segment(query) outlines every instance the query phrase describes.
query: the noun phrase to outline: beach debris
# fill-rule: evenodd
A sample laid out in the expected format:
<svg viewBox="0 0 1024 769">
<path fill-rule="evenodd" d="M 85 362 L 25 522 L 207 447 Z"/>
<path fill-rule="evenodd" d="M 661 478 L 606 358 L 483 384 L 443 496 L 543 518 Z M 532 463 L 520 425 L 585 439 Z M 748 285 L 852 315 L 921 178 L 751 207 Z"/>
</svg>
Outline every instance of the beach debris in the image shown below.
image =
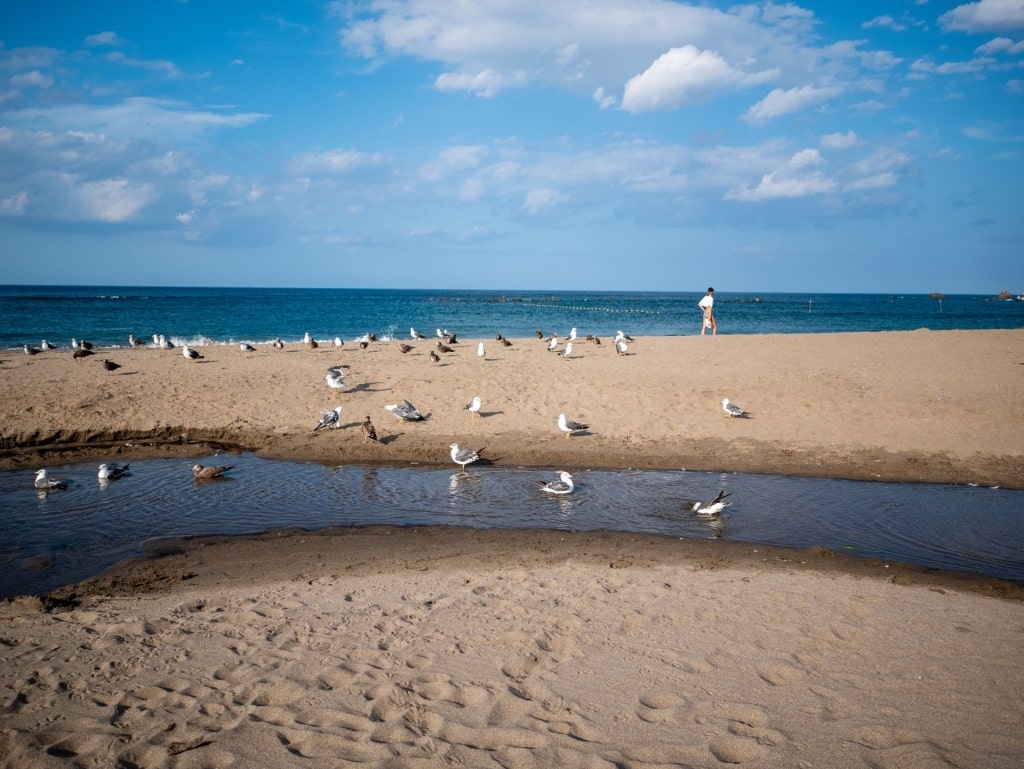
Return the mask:
<svg viewBox="0 0 1024 769">
<path fill-rule="evenodd" d="M 321 411 L 321 416 L 313 431 L 316 432 L 322 429 L 330 427 L 337 429 L 341 427 L 340 419 L 343 408 L 342 406 L 337 406 L 333 409 L 325 409 Z"/>
<path fill-rule="evenodd" d="M 571 494 L 574 490 L 574 482 L 571 474 L 565 471 L 560 471 L 558 479 L 546 482 L 537 479 L 535 482 L 540 491 L 553 494 L 562 495 Z"/>
<path fill-rule="evenodd" d="M 589 425 L 580 423 L 567 418 L 566 414 L 563 413 L 558 416 L 558 428 L 565 433 L 565 437 L 568 439 L 575 433 L 584 431 L 589 429 Z"/>
</svg>

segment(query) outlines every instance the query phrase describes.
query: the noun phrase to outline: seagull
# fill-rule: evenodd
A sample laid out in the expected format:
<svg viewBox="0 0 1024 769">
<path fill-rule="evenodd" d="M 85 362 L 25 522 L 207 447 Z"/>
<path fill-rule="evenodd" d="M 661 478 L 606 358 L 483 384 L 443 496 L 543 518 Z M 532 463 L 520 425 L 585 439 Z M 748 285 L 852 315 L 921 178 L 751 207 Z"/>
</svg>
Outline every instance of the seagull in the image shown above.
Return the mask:
<svg viewBox="0 0 1024 769">
<path fill-rule="evenodd" d="M 56 345 L 49 342 L 45 339 L 41 340 L 40 349 L 43 350 L 51 350 L 56 349 Z"/>
<path fill-rule="evenodd" d="M 536 338 L 539 339 L 543 339 L 543 333 L 541 330 L 537 330 L 535 333 Z"/>
<path fill-rule="evenodd" d="M 436 336 L 437 338 L 441 338 L 443 339 L 446 334 L 447 333 L 443 332 L 440 328 L 436 328 Z"/>
<path fill-rule="evenodd" d="M 361 429 L 364 436 L 364 443 L 368 440 L 376 442 L 378 439 L 376 431 L 369 415 L 367 415 L 361 426 Z"/>
<path fill-rule="evenodd" d="M 558 428 L 564 432 L 567 439 L 571 438 L 573 433 L 589 429 L 589 425 L 576 422 L 568 419 L 564 413 L 559 415 L 558 422 Z"/>
<path fill-rule="evenodd" d="M 202 359 L 204 356 L 199 353 L 198 351 L 194 350 L 186 344 L 182 348 L 182 354 L 185 359 L 190 361 L 194 361 L 198 359 Z"/>
<path fill-rule="evenodd" d="M 254 352 L 256 348 L 252 345 L 248 343 L 242 342 L 244 343 L 240 343 L 240 350 L 243 352 Z"/>
<path fill-rule="evenodd" d="M 192 468 L 193 474 L 195 479 L 208 479 L 220 477 L 225 473 L 234 468 L 236 466 L 204 466 L 200 464 L 195 464 Z"/>
<path fill-rule="evenodd" d="M 130 475 L 129 469 L 130 465 L 121 466 L 115 463 L 101 463 L 98 468 L 98 479 L 103 481 L 114 480 Z"/>
<path fill-rule="evenodd" d="M 576 339 L 577 335 L 577 329 L 576 327 L 572 327 L 569 333 L 568 338 L 569 341 L 573 341 Z"/>
<path fill-rule="evenodd" d="M 145 347 L 145 343 L 138 339 L 132 334 L 129 334 L 128 341 L 129 339 L 129 345 L 134 348 Z"/>
<path fill-rule="evenodd" d="M 503 346 L 507 347 L 511 347 L 513 343 L 508 339 L 504 337 L 502 337 L 501 342 Z"/>
<path fill-rule="evenodd" d="M 555 351 L 557 347 L 558 343 L 558 339 L 557 334 L 553 334 L 548 343 L 547 349 L 550 353 L 550 351 Z"/>
<path fill-rule="evenodd" d="M 448 353 L 453 352 L 453 349 L 440 341 L 437 341 L 436 347 L 438 351 L 444 353 Z"/>
<path fill-rule="evenodd" d="M 312 340 L 312 339 L 308 331 L 304 333 L 303 342 L 303 343 L 308 345 Z"/>
<path fill-rule="evenodd" d="M 694 503 L 692 509 L 699 515 L 705 515 L 710 516 L 719 514 L 723 509 L 731 504 L 723 501 L 730 494 L 722 490 L 713 499 L 703 502 L 698 502 Z"/>
<path fill-rule="evenodd" d="M 403 343 L 399 345 L 400 352 L 404 354 L 415 348 L 410 345 Z"/>
<path fill-rule="evenodd" d="M 541 491 L 554 494 L 563 495 L 572 493 L 574 489 L 574 484 L 571 474 L 562 470 L 559 474 L 559 479 L 547 482 L 536 480 L 535 483 Z"/>
<path fill-rule="evenodd" d="M 615 343 L 615 347 L 617 354 L 623 355 L 627 353 L 628 349 L 628 345 L 624 339 L 616 339 Z"/>
<path fill-rule="evenodd" d="M 104 369 L 109 372 L 113 372 L 122 366 L 121 365 L 103 358 L 102 362 Z"/>
<path fill-rule="evenodd" d="M 635 341 L 632 337 L 626 334 L 621 330 L 616 331 L 615 339 L 616 341 L 620 340 L 624 340 L 628 342 Z"/>
<path fill-rule="evenodd" d="M 284 349 L 284 342 L 278 338 L 271 344 L 274 349 Z"/>
<path fill-rule="evenodd" d="M 307 346 L 311 349 L 318 349 L 319 345 L 315 339 L 310 338 L 307 342 Z"/>
<path fill-rule="evenodd" d="M 329 368 L 325 376 L 326 383 L 331 389 L 344 390 L 345 386 L 345 379 L 346 373 L 343 366 L 339 366 Z"/>
<path fill-rule="evenodd" d="M 33 356 L 38 354 L 42 351 L 34 347 L 30 347 L 27 343 L 24 346 L 24 352 L 26 355 Z"/>
<path fill-rule="evenodd" d="M 750 416 L 750 413 L 735 404 L 730 402 L 728 398 L 724 398 L 722 402 L 722 407 L 727 417 L 745 417 Z"/>
<path fill-rule="evenodd" d="M 457 343 L 457 338 L 455 334 L 446 332 L 445 333 L 444 342 L 449 345 Z"/>
<path fill-rule="evenodd" d="M 92 343 L 83 340 L 80 342 L 73 338 L 71 341 L 71 345 L 73 349 L 78 349 L 91 350 L 93 346 Z"/>
<path fill-rule="evenodd" d="M 158 347 L 161 349 L 174 349 L 174 344 L 166 339 L 164 335 L 162 334 L 158 336 Z"/>
<path fill-rule="evenodd" d="M 409 401 L 404 399 L 400 404 L 393 404 L 385 405 L 384 408 L 390 412 L 401 421 L 423 421 L 424 418 Z"/>
<path fill-rule="evenodd" d="M 567 357 L 571 356 L 573 347 L 572 342 L 567 342 L 564 349 L 556 354 L 560 356 Z"/>
<path fill-rule="evenodd" d="M 478 345 L 477 352 L 477 356 L 481 358 L 485 357 L 485 349 L 484 344 L 481 340 Z"/>
<path fill-rule="evenodd" d="M 344 343 L 344 342 L 341 338 L 336 336 L 334 340 L 334 346 L 337 348 L 343 347 Z"/>
<path fill-rule="evenodd" d="M 360 341 L 359 344 L 360 349 L 365 350 L 369 347 L 369 342 L 364 340 L 365 341 Z"/>
<path fill-rule="evenodd" d="M 338 406 L 333 409 L 326 409 L 322 410 L 320 419 L 314 428 L 314 432 L 318 431 L 323 428 L 332 427 L 335 429 L 341 428 L 340 419 L 343 408 L 342 406 Z"/>
<path fill-rule="evenodd" d="M 440 361 L 440 356 L 433 350 L 429 351 L 429 356 L 432 362 L 436 363 Z"/>
<path fill-rule="evenodd" d="M 424 334 L 423 334 L 418 331 L 413 327 L 410 327 L 410 337 L 414 340 L 419 339 L 423 339 L 425 338 Z"/>
<path fill-rule="evenodd" d="M 90 350 L 82 349 L 80 348 L 75 350 L 73 354 L 73 358 L 77 361 L 79 359 L 93 355 L 95 354 Z"/>
<path fill-rule="evenodd" d="M 465 409 L 479 416 L 480 414 L 482 403 L 480 396 L 475 396 L 470 403 L 466 404 Z"/>
<path fill-rule="evenodd" d="M 464 468 L 467 465 L 480 460 L 480 455 L 479 451 L 470 449 L 460 448 L 456 442 L 450 445 L 452 460 Z"/>
<path fill-rule="evenodd" d="M 49 478 L 46 469 L 40 469 L 36 471 L 34 482 L 35 488 L 44 490 L 53 489 L 67 489 L 67 483 L 60 480 Z"/>
</svg>

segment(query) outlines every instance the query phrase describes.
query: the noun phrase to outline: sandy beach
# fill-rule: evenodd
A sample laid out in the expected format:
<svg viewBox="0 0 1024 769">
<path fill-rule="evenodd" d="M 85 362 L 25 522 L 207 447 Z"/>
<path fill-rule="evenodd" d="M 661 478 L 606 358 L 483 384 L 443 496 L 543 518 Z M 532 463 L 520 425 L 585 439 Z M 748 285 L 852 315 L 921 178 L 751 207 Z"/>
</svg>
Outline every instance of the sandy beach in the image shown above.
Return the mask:
<svg viewBox="0 0 1024 769">
<path fill-rule="evenodd" d="M 372 527 L 165 542 L 146 557 L 50 595 L 0 603 L 0 767 L 607 767 L 1018 767 L 1024 759 L 1024 589 L 1007 583 L 810 550 L 620 534 Z M 433 364 L 427 339 L 403 355 L 395 342 L 337 349 L 205 347 L 202 360 L 188 364 L 177 351 L 118 350 L 76 361 L 66 352 L 3 355 L 0 446 L 5 470 L 72 460 L 201 454 L 211 445 L 273 457 L 339 462 L 449 463 L 448 443 L 480 448 L 495 465 L 679 468 L 1024 487 L 1024 331 L 922 332 L 636 339 L 626 355 L 582 340 L 569 360 L 547 352 L 540 340 L 485 341 L 484 357 L 468 339 Z M 428 418 L 422 423 L 399 423 L 382 408 L 406 397 Z M 323 380 L 328 365 L 348 364 L 348 392 L 334 393 Z M 343 405 L 342 429 L 312 432 L 321 409 Z M 568 440 L 554 426 L 560 411 L 591 427 Z M 372 417 L 382 441 L 365 444 L 358 424 Z M 725 418 L 723 396 L 751 411 L 750 418 Z M 462 409 L 475 394 L 483 399 L 481 417 Z M 106 357 L 122 366 L 108 373 L 98 361 Z"/>
</svg>

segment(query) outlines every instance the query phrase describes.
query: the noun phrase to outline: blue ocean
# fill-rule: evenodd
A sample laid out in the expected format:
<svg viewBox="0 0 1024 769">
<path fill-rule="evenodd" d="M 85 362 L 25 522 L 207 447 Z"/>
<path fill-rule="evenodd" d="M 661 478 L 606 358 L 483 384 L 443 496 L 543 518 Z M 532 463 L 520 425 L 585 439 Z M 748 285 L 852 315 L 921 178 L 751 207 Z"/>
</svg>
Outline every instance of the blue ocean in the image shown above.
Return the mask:
<svg viewBox="0 0 1024 769">
<path fill-rule="evenodd" d="M 191 480 L 190 460 L 133 461 L 130 476 L 109 484 L 97 482 L 95 462 L 50 466 L 51 475 L 68 481 L 68 490 L 36 492 L 30 470 L 0 473 L 0 598 L 23 593 L 41 593 L 88 577 L 127 558 L 143 554 L 148 543 L 170 536 L 252 533 L 286 527 L 443 524 L 484 528 L 544 527 L 571 530 L 603 529 L 803 547 L 819 545 L 868 557 L 998 577 L 1024 583 L 1024 491 L 927 484 L 898 484 L 734 474 L 570 468 L 580 485 L 571 498 L 555 499 L 534 490 L 534 480 L 550 480 L 550 473 L 528 468 L 482 467 L 461 474 L 446 468 L 295 464 L 242 455 L 206 457 L 196 461 L 238 466 L 224 483 L 197 485 Z M 126 347 L 129 333 L 148 343 L 158 333 L 177 343 L 224 344 L 315 339 L 407 338 L 411 326 L 431 337 L 440 328 L 467 339 L 569 332 L 611 337 L 620 329 L 633 336 L 699 334 L 701 292 L 529 292 L 340 289 L 270 289 L 0 286 L 0 350 L 14 351 L 45 340 L 66 350 L 73 339 L 85 339 L 100 347 Z M 717 289 L 715 311 L 720 334 L 781 334 L 912 330 L 1024 328 L 1024 301 L 977 296 L 794 294 L 733 294 Z M 733 505 L 711 521 L 692 514 L 692 502 L 713 496 L 720 488 L 731 492 Z"/>
<path fill-rule="evenodd" d="M 582 334 L 612 337 L 620 329 L 631 335 L 692 335 L 700 332 L 698 303 L 704 292 L 515 292 L 426 290 L 8 286 L 0 288 L 0 349 L 21 348 L 24 344 L 39 345 L 43 339 L 66 349 L 73 339 L 84 339 L 101 346 L 126 346 L 129 333 L 149 343 L 155 333 L 174 341 L 216 343 L 298 341 L 308 334 L 317 340 L 350 340 L 374 333 L 378 339 L 408 337 L 410 326 L 431 336 L 438 328 L 456 333 L 460 338 L 531 337 L 537 332 L 566 334 L 574 326 Z M 721 334 L 770 334 L 872 331 L 1024 328 L 1024 301 L 997 299 L 993 296 L 953 295 L 937 298 L 928 295 L 834 294 L 733 294 L 717 289 L 715 314 Z"/>
</svg>

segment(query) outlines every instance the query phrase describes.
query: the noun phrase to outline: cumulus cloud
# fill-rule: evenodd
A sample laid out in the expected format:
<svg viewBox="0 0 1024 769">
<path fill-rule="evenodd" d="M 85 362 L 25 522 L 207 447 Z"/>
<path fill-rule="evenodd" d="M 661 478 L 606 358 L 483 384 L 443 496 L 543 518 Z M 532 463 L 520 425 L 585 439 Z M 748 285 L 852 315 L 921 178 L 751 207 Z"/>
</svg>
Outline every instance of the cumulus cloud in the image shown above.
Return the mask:
<svg viewBox="0 0 1024 769">
<path fill-rule="evenodd" d="M 452 174 L 464 171 L 478 167 L 487 153 L 487 148 L 482 145 L 457 145 L 442 150 L 437 157 L 423 164 L 420 168 L 420 175 L 424 178 L 430 180 L 440 180 Z"/>
<path fill-rule="evenodd" d="M 550 208 L 563 202 L 567 199 L 562 193 L 555 189 L 549 188 L 535 188 L 528 191 L 522 208 L 532 215 L 539 214 Z"/>
<path fill-rule="evenodd" d="M 844 149 L 855 145 L 858 140 L 857 134 L 852 130 L 848 130 L 845 134 L 836 132 L 822 136 L 821 141 L 822 146 L 831 149 Z"/>
<path fill-rule="evenodd" d="M 670 109 L 693 105 L 708 98 L 722 89 L 740 85 L 752 85 L 777 75 L 777 72 L 762 72 L 755 75 L 749 75 L 732 67 L 716 52 L 709 50 L 701 50 L 692 44 L 671 49 L 657 58 L 645 71 L 626 82 L 622 100 L 623 108 L 633 113 Z"/>
<path fill-rule="evenodd" d="M 38 88 L 45 89 L 53 86 L 54 80 L 52 76 L 34 70 L 30 72 L 19 73 L 12 76 L 9 81 L 11 85 L 18 89 L 29 88 Z"/>
<path fill-rule="evenodd" d="M 1024 52 L 1024 40 L 1016 42 L 1006 37 L 997 37 L 980 46 L 975 49 L 977 53 L 985 55 L 991 55 L 999 53 L 1004 53 L 1012 55 L 1016 55 Z"/>
<path fill-rule="evenodd" d="M 383 162 L 383 157 L 379 154 L 371 154 L 351 149 L 333 149 L 321 152 L 307 152 L 294 156 L 288 165 L 288 169 L 291 174 L 298 176 L 325 176 L 346 174 L 364 168 L 377 165 Z"/>
<path fill-rule="evenodd" d="M 85 40 L 86 45 L 91 46 L 121 46 L 122 42 L 115 31 L 107 31 L 87 36 Z"/>
<path fill-rule="evenodd" d="M 945 30 L 971 33 L 994 32 L 1007 32 L 1024 28 L 1024 0 L 982 0 L 960 5 L 939 17 L 939 23 Z"/>
<path fill-rule="evenodd" d="M 865 29 L 876 28 L 888 28 L 894 31 L 905 31 L 907 26 L 897 21 L 890 15 L 886 14 L 881 16 L 876 17 L 860 25 Z"/>
<path fill-rule="evenodd" d="M 815 167 L 822 164 L 822 158 L 816 149 L 808 148 L 795 153 L 781 167 L 762 175 L 756 186 L 742 185 L 726 192 L 724 199 L 745 202 L 758 202 L 781 198 L 799 198 L 832 193 L 838 189 L 837 183 Z"/>
<path fill-rule="evenodd" d="M 836 87 L 817 87 L 808 85 L 801 87 L 789 89 L 776 88 L 763 99 L 748 110 L 744 117 L 748 122 L 755 123 L 765 122 L 783 115 L 799 111 L 825 102 L 841 94 L 843 89 Z"/>
<path fill-rule="evenodd" d="M 498 94 L 501 90 L 513 86 L 520 86 L 526 84 L 526 75 L 521 69 L 505 74 L 499 72 L 492 69 L 486 69 L 475 73 L 444 73 L 438 76 L 435 81 L 435 87 L 442 91 L 468 91 L 482 97 L 489 98 Z"/>
</svg>

